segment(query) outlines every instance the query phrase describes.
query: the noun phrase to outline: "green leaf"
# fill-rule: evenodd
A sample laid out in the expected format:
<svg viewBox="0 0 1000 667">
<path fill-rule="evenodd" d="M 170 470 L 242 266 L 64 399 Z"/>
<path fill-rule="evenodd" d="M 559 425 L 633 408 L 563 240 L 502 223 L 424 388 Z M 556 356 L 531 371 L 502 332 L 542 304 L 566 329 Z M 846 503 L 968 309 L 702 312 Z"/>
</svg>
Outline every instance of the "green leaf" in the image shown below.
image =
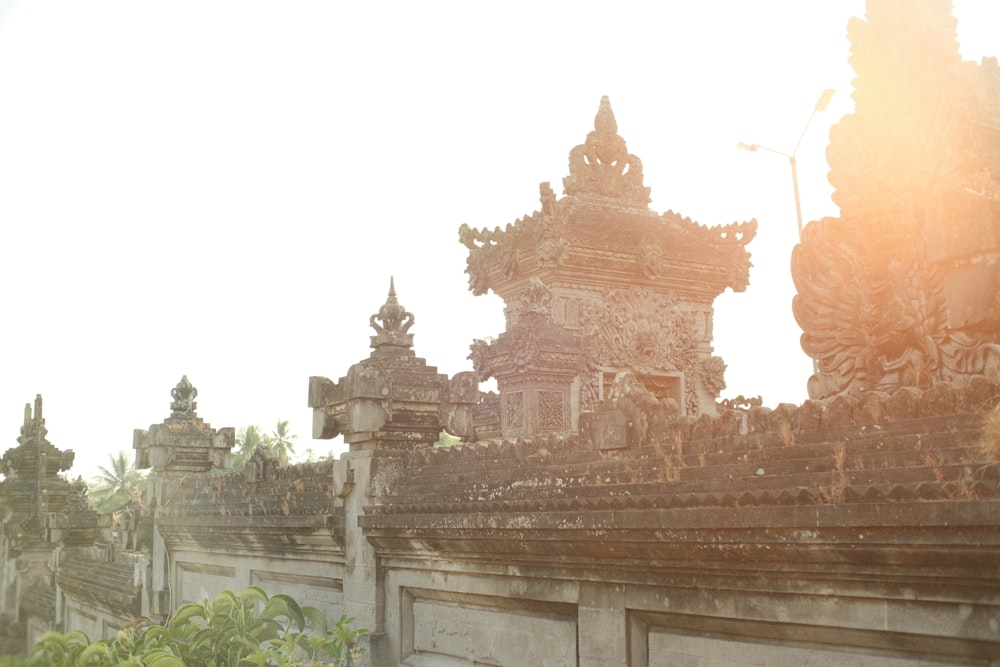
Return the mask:
<svg viewBox="0 0 1000 667">
<path fill-rule="evenodd" d="M 194 603 L 190 603 L 180 607 L 170 620 L 168 624 L 169 628 L 175 628 L 182 624 L 189 623 L 192 618 L 199 618 L 206 619 L 205 608 L 200 604 Z"/>
<path fill-rule="evenodd" d="M 327 620 L 325 615 L 318 609 L 312 606 L 303 606 L 301 609 L 303 614 L 308 620 L 315 634 L 324 635 L 327 633 Z"/>
<path fill-rule="evenodd" d="M 104 664 L 104 661 L 110 659 L 111 651 L 107 645 L 99 642 L 91 645 L 82 651 L 77 660 L 77 664 L 82 665 L 86 665 L 91 662 L 94 664 Z"/>
<path fill-rule="evenodd" d="M 146 667 L 186 667 L 184 662 L 174 655 L 164 650 L 160 649 L 149 652 L 144 657 Z"/>
<path fill-rule="evenodd" d="M 254 585 L 250 585 L 243 591 L 242 596 L 248 599 L 255 599 L 266 604 L 269 598 L 267 594 L 260 586 Z"/>
</svg>

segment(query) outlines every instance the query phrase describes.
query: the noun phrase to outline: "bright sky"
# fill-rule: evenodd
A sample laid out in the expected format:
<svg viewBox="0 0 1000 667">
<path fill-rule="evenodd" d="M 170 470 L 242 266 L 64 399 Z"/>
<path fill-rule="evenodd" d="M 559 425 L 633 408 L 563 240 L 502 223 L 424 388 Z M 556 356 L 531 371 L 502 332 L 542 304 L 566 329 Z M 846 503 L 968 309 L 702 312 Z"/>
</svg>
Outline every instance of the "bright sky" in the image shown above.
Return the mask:
<svg viewBox="0 0 1000 667">
<path fill-rule="evenodd" d="M 765 405 L 803 401 L 811 364 L 801 351 L 790 304 L 794 291 L 787 264 L 797 236 L 789 164 L 780 155 L 736 151 L 737 141 L 792 151 L 823 88 L 838 89 L 827 111 L 817 115 L 797 152 L 804 219 L 834 215 L 823 154 L 829 126 L 852 109 L 846 21 L 864 13 L 861 0 L 812 1 L 588 2 L 337 2 L 0 0 L 0 436 L 0 452 L 15 446 L 26 403 L 43 394 L 50 442 L 78 454 L 73 472 L 89 479 L 119 449 L 131 452 L 132 432 L 169 416 L 170 390 L 185 373 L 199 390 L 198 413 L 215 427 L 290 421 L 300 450 L 328 451 L 332 444 L 309 439 L 308 376 L 338 378 L 370 352 L 368 318 L 384 302 L 391 274 L 401 303 L 414 313 L 415 352 L 448 375 L 470 369 L 469 343 L 503 331 L 502 303 L 496 296 L 473 297 L 467 290 L 466 250 L 458 241 L 458 226 L 501 227 L 538 208 L 538 183 L 549 180 L 560 193 L 569 151 L 590 132 L 601 95 L 609 95 L 629 151 L 641 157 L 656 212 L 672 209 L 708 226 L 758 218 L 750 289 L 716 301 L 715 351 L 728 363 L 726 396 L 763 395 Z M 1000 4 L 993 0 L 955 1 L 964 58 L 1000 54 Z"/>
</svg>

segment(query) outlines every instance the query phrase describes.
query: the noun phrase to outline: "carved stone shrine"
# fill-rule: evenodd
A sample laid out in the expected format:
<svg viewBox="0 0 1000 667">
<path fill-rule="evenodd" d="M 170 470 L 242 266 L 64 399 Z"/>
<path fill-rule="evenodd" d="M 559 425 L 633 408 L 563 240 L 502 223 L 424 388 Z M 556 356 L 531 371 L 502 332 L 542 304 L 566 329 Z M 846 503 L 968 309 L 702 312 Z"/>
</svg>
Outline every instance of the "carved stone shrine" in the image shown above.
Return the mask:
<svg viewBox="0 0 1000 667">
<path fill-rule="evenodd" d="M 820 399 L 872 390 L 891 391 L 900 387 L 929 388 L 948 381 L 964 386 L 978 374 L 997 380 L 1000 363 L 1000 71 L 996 58 L 984 58 L 981 64 L 961 61 L 950 2 L 943 0 L 869 2 L 866 19 L 853 18 L 848 26 L 855 80 L 855 110 L 831 129 L 827 158 L 839 216 L 808 223 L 791 261 L 798 293 L 794 300 L 794 314 L 803 331 L 802 349 L 818 362 L 818 371 L 808 381 L 810 398 Z"/>
<path fill-rule="evenodd" d="M 342 434 L 352 450 L 369 450 L 378 443 L 392 448 L 435 443 L 443 429 L 456 436 L 470 436 L 472 431 L 472 409 L 478 398 L 478 389 L 472 372 L 459 373 L 450 379 L 416 356 L 413 347 L 413 334 L 408 332 L 415 319 L 399 302 L 391 279 L 387 302 L 370 319 L 370 325 L 377 333 L 371 337 L 372 352 L 369 358 L 352 366 L 345 377 L 335 383 L 325 377 L 311 376 L 309 384 L 309 406 L 313 408 L 313 438 L 330 439 Z"/>
<path fill-rule="evenodd" d="M 748 286 L 750 261 L 746 246 L 756 233 L 756 220 L 708 228 L 669 210 L 661 216 L 649 209 L 649 188 L 643 185 L 641 160 L 627 151 L 607 97 L 603 98 L 587 140 L 569 152 L 569 175 L 563 181 L 565 197 L 557 198 L 549 183 L 540 184 L 541 210 L 493 231 L 460 227 L 460 240 L 469 250 L 467 269 L 471 291 L 478 296 L 491 290 L 505 301 L 506 330 L 494 341 L 474 341 L 471 356 L 479 381 L 496 378 L 500 396 L 499 430 L 504 437 L 577 431 L 579 415 L 606 397 L 616 374 L 629 370 L 657 399 L 672 399 L 684 415 L 715 414 L 718 395 L 724 387 L 724 362 L 712 354 L 713 300 L 728 287 L 741 292 Z"/>
<path fill-rule="evenodd" d="M 56 614 L 54 579 L 58 551 L 64 548 L 92 544 L 97 535 L 97 514 L 88 506 L 86 485 L 81 478 L 71 483 L 58 474 L 71 469 L 75 452 L 59 450 L 49 442 L 42 410 L 42 396 L 38 395 L 33 405 L 25 404 L 24 422 L 17 440 L 18 446 L 5 452 L 0 463 L 4 478 L 0 483 L 0 525 L 3 531 L 0 542 L 0 624 L 19 618 L 33 618 L 38 628 L 54 622 Z"/>
<path fill-rule="evenodd" d="M 231 451 L 235 443 L 235 429 L 231 427 L 216 430 L 196 415 L 197 390 L 184 375 L 177 386 L 171 390 L 171 415 L 161 424 L 154 424 L 147 430 L 136 429 L 133 433 L 133 447 L 136 451 L 136 469 L 152 468 L 158 473 L 179 473 L 208 471 L 214 468 L 229 468 Z"/>
</svg>

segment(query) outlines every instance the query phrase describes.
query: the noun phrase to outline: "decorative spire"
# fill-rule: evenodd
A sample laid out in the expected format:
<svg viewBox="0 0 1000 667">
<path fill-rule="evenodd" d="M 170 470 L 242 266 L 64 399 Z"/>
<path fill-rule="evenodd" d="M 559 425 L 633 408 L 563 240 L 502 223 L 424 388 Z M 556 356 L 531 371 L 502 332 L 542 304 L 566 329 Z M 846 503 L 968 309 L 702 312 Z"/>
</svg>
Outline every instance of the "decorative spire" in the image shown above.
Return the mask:
<svg viewBox="0 0 1000 667">
<path fill-rule="evenodd" d="M 378 333 L 371 337 L 371 347 L 376 348 L 386 345 L 399 346 L 409 348 L 413 346 L 413 334 L 406 333 L 414 322 L 414 316 L 409 312 L 398 302 L 394 287 L 394 281 L 391 276 L 387 301 L 380 309 L 378 313 L 371 316 L 370 325 Z M 375 320 L 380 320 L 382 324 L 378 324 Z"/>
<path fill-rule="evenodd" d="M 650 189 L 643 185 L 642 165 L 638 157 L 628 153 L 624 139 L 617 134 L 617 125 L 608 96 L 603 96 L 594 123 L 595 130 L 589 133 L 585 143 L 572 149 L 569 155 L 570 175 L 564 178 L 564 190 L 566 195 L 589 194 L 615 198 L 635 205 L 648 206 Z"/>
<path fill-rule="evenodd" d="M 174 420 L 190 420 L 196 417 L 195 411 L 197 404 L 194 399 L 197 397 L 197 390 L 184 374 L 176 387 L 171 390 L 171 396 L 174 399 L 171 404 L 171 415 L 169 419 Z"/>
<path fill-rule="evenodd" d="M 18 443 L 25 444 L 33 441 L 37 438 L 44 439 L 47 434 L 47 430 L 42 412 L 42 396 L 37 393 L 34 405 L 34 413 L 30 403 L 25 403 L 24 419 L 24 423 L 21 429 L 21 435 L 18 439 Z"/>
</svg>

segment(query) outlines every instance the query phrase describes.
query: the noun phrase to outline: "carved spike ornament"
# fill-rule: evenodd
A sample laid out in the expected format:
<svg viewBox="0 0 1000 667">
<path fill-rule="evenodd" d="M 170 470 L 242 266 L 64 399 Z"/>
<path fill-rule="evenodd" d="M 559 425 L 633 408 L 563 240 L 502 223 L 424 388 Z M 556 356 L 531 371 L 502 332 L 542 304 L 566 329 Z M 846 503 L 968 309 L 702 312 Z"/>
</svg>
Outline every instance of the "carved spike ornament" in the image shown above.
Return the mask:
<svg viewBox="0 0 1000 667">
<path fill-rule="evenodd" d="M 803 351 L 818 361 L 818 372 L 809 379 L 809 395 L 818 399 L 865 390 L 889 390 L 902 386 L 927 387 L 944 381 L 967 382 L 973 375 L 996 375 L 1000 356 L 1000 253 L 1000 70 L 995 59 L 985 59 L 981 66 L 960 60 L 949 0 L 869 0 L 866 20 L 852 19 L 847 29 L 853 46 L 850 61 L 855 70 L 855 111 L 832 128 L 827 156 L 840 216 L 810 223 L 793 253 L 792 270 L 798 292 L 792 308 L 802 330 Z"/>
<path fill-rule="evenodd" d="M 597 195 L 615 198 L 644 207 L 650 202 L 650 188 L 643 185 L 642 163 L 637 156 L 628 153 L 624 139 L 617 134 L 617 125 L 608 96 L 603 96 L 594 123 L 595 130 L 588 134 L 585 143 L 572 149 L 569 156 L 570 175 L 564 178 L 564 190 L 567 195 Z"/>
</svg>

